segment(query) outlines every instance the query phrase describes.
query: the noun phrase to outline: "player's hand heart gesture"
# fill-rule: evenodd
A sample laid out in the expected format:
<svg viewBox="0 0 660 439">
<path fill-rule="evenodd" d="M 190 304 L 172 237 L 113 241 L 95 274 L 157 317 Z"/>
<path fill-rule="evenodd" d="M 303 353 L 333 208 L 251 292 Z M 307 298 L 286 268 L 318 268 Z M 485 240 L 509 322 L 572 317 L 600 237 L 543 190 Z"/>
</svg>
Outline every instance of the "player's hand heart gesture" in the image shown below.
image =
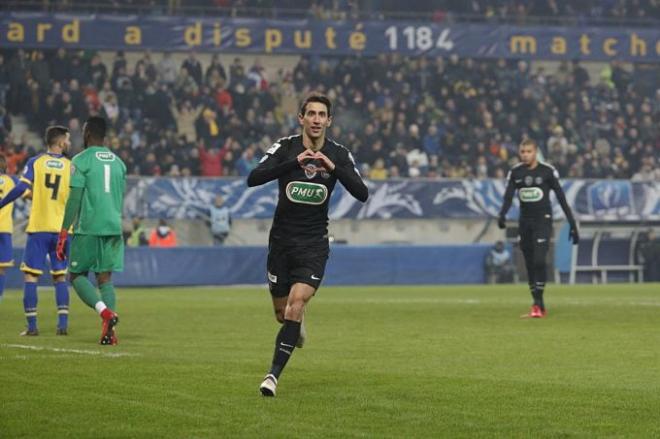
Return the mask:
<svg viewBox="0 0 660 439">
<path fill-rule="evenodd" d="M 306 162 L 315 158 L 315 153 L 309 149 L 306 148 L 304 152 L 300 153 L 297 157 L 298 164 L 302 167 L 305 166 Z"/>
<path fill-rule="evenodd" d="M 329 172 L 333 172 L 335 168 L 335 164 L 325 155 L 319 151 L 317 153 L 316 151 L 314 158 L 321 161 L 322 166 Z"/>
</svg>

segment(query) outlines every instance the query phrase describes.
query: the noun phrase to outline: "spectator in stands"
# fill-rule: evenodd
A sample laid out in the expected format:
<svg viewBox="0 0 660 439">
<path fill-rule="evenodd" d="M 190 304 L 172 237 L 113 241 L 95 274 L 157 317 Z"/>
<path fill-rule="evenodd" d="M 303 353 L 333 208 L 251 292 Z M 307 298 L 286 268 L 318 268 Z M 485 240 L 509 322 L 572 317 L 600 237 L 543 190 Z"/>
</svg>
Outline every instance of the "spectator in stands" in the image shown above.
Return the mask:
<svg viewBox="0 0 660 439">
<path fill-rule="evenodd" d="M 217 245 L 223 245 L 231 230 L 232 222 L 231 213 L 228 207 L 225 205 L 223 197 L 221 195 L 217 195 L 214 200 L 214 204 L 210 207 L 209 214 L 209 222 L 214 244 Z"/>
<path fill-rule="evenodd" d="M 159 76 L 161 81 L 168 85 L 172 85 L 176 81 L 178 68 L 176 63 L 173 59 L 171 53 L 165 52 L 163 55 L 163 57 L 157 66 L 157 72 Z"/>
<path fill-rule="evenodd" d="M 196 58 L 196 54 L 194 51 L 190 51 L 188 57 L 184 61 L 182 65 L 182 69 L 185 69 L 198 86 L 202 85 L 202 67 L 200 61 Z"/>
<path fill-rule="evenodd" d="M 298 123 L 287 114 L 295 114 L 301 94 L 320 86 L 341 103 L 343 121 L 337 123 L 333 135 L 349 140 L 358 161 L 373 166 L 379 158 L 390 175 L 430 177 L 496 177 L 510 166 L 508 162 L 519 139 L 528 136 L 536 139 L 547 160 L 556 166 L 561 174 L 573 177 L 657 179 L 658 161 L 647 158 L 660 156 L 660 92 L 658 66 L 627 70 L 624 65 L 615 63 L 592 85 L 588 72 L 580 63 L 564 63 L 554 72 L 519 62 L 461 59 L 454 54 L 446 60 L 406 59 L 396 55 L 359 60 L 326 58 L 312 60 L 304 56 L 290 72 L 282 71 L 268 79 L 264 67 L 258 61 L 247 71 L 240 57 L 225 69 L 218 56 L 208 65 L 199 85 L 195 77 L 203 66 L 195 53 L 188 56 L 179 70 L 169 53 L 155 63 L 147 52 L 134 64 L 118 51 L 112 66 L 105 66 L 98 54 L 83 58 L 78 52 L 61 49 L 54 54 L 45 52 L 46 67 L 37 51 L 33 57 L 21 50 L 8 50 L 0 66 L 0 88 L 7 83 L 6 106 L 8 113 L 25 115 L 31 129 L 40 132 L 50 123 L 68 124 L 97 111 L 109 117 L 120 138 L 118 155 L 132 157 L 129 171 L 146 175 L 200 173 L 213 161 L 212 175 L 237 175 L 249 145 L 260 145 L 248 159 L 260 158 L 262 150 Z M 201 157 L 196 144 L 202 138 L 208 151 L 217 153 L 230 137 L 242 141 L 231 145 L 222 157 Z M 167 149 L 176 147 L 177 170 L 161 162 L 152 163 L 150 154 L 163 159 Z M 160 145 L 161 134 L 173 129 L 186 140 L 181 144 L 176 136 L 168 138 L 169 145 Z M 132 125 L 130 146 L 124 144 L 126 122 Z M 32 78 L 33 70 L 40 79 Z"/>
<path fill-rule="evenodd" d="M 498 241 L 491 249 L 486 256 L 485 265 L 487 283 L 491 284 L 496 283 L 508 283 L 513 282 L 513 278 L 514 268 L 510 251 L 506 249 L 504 242 Z"/>
<path fill-rule="evenodd" d="M 194 107 L 191 101 L 187 99 L 183 103 L 179 108 L 175 103 L 171 103 L 170 110 L 177 126 L 177 134 L 185 138 L 187 142 L 195 142 L 198 138 L 197 136 L 196 121 L 203 109 L 202 106 L 198 106 Z"/>
<path fill-rule="evenodd" d="M 175 231 L 168 225 L 165 219 L 160 219 L 158 225 L 152 232 L 149 239 L 149 246 L 154 247 L 169 248 L 177 246 L 177 240 Z"/>
<path fill-rule="evenodd" d="M 149 239 L 147 239 L 146 230 L 142 224 L 142 217 L 136 217 L 132 219 L 131 228 L 128 232 L 126 236 L 126 245 L 131 247 L 146 246 L 150 245 Z"/>
</svg>

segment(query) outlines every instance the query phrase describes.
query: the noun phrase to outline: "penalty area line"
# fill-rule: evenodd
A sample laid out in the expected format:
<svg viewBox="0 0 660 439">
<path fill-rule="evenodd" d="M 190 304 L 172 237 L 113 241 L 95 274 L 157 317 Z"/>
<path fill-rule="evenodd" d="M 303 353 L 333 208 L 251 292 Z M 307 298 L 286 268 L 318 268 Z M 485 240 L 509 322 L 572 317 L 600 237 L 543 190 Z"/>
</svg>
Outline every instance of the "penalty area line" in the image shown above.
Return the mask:
<svg viewBox="0 0 660 439">
<path fill-rule="evenodd" d="M 104 352 L 92 350 L 60 348 L 36 346 L 16 344 L 1 344 L 0 347 L 5 348 L 10 348 L 37 351 L 45 351 L 59 353 L 71 353 L 76 354 L 98 356 L 115 358 L 118 357 L 125 357 L 138 356 L 140 354 L 116 352 Z"/>
</svg>

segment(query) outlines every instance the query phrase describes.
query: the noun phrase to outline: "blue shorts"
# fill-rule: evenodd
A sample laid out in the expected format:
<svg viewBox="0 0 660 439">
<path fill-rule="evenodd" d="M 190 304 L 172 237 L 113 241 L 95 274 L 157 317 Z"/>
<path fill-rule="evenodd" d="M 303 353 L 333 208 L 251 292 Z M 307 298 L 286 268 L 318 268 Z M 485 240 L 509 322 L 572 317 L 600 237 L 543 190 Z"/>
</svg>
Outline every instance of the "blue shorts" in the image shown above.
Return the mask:
<svg viewBox="0 0 660 439">
<path fill-rule="evenodd" d="M 46 263 L 47 257 L 50 261 L 51 275 L 59 275 L 66 274 L 67 270 L 67 260 L 61 261 L 57 259 L 56 252 L 56 247 L 58 239 L 58 233 L 39 232 L 37 233 L 29 233 L 27 239 L 23 260 L 20 270 L 26 273 L 38 276 L 44 273 L 47 267 Z M 68 241 L 66 247 L 66 254 L 68 254 Z"/>
<path fill-rule="evenodd" d="M 12 234 L 10 233 L 0 233 L 0 268 L 13 267 L 14 265 L 13 255 Z"/>
</svg>

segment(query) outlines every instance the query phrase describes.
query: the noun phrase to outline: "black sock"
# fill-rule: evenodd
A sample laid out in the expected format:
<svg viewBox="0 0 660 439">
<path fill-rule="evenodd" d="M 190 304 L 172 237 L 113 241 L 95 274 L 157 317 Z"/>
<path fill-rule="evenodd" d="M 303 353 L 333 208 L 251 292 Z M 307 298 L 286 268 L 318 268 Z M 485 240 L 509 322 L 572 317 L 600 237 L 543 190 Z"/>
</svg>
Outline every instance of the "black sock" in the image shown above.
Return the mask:
<svg viewBox="0 0 660 439">
<path fill-rule="evenodd" d="M 542 310 L 545 310 L 544 300 L 543 297 L 545 285 L 544 283 L 538 282 L 535 289 L 536 290 L 536 294 L 538 298 L 538 307 L 539 305 Z"/>
<path fill-rule="evenodd" d="M 537 306 L 541 306 L 542 300 L 543 299 L 539 296 L 538 291 L 535 285 L 531 284 L 529 286 L 531 295 L 532 295 L 533 300 L 533 304 Z"/>
<path fill-rule="evenodd" d="M 278 378 L 283 370 L 293 351 L 300 335 L 300 331 L 301 323 L 299 322 L 289 320 L 285 320 L 276 338 L 275 349 L 272 365 L 269 373 Z"/>
</svg>

